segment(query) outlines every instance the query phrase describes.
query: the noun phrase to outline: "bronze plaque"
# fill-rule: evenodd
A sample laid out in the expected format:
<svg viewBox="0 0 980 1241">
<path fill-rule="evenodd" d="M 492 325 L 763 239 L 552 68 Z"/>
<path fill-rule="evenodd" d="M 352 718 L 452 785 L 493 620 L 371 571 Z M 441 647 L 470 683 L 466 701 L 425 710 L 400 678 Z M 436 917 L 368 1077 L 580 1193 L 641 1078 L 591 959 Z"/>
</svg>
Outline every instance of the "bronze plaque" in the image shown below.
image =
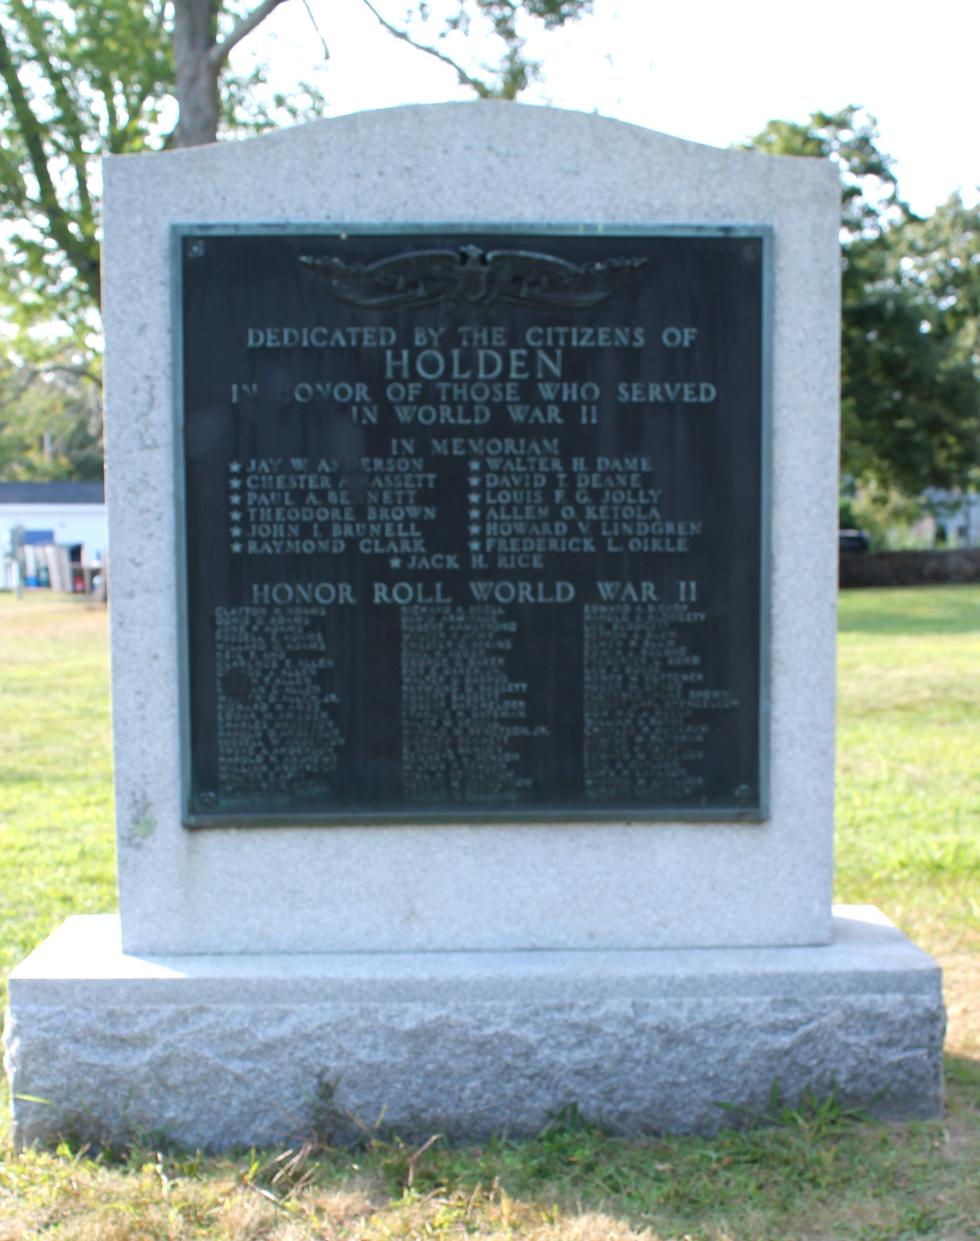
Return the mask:
<svg viewBox="0 0 980 1241">
<path fill-rule="evenodd" d="M 766 748 L 767 234 L 760 229 L 666 231 L 433 229 L 410 231 L 186 227 L 176 230 L 182 483 L 185 822 L 193 826 L 383 821 L 757 819 L 765 816 Z"/>
</svg>

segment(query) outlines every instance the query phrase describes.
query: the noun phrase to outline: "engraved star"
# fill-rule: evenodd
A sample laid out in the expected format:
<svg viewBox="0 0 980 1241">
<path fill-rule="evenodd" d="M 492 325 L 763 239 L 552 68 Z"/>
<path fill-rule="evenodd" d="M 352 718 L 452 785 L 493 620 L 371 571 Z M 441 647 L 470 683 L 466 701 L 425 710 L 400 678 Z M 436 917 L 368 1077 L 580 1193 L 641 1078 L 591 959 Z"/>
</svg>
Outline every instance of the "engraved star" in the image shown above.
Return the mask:
<svg viewBox="0 0 980 1241">
<path fill-rule="evenodd" d="M 481 498 L 479 493 L 470 493 L 469 498 L 469 502 L 472 504 L 479 504 Z"/>
<path fill-rule="evenodd" d="M 234 506 L 241 504 L 241 496 L 237 494 L 233 494 L 230 498 L 230 504 Z"/>
<path fill-rule="evenodd" d="M 239 489 L 242 485 L 241 480 L 237 479 L 230 479 L 229 482 L 229 486 L 233 489 Z"/>
<path fill-rule="evenodd" d="M 476 523 L 474 524 L 470 524 L 469 529 L 469 533 L 473 535 L 479 535 L 481 528 L 480 524 Z"/>
<path fill-rule="evenodd" d="M 231 550 L 235 553 L 240 553 L 242 550 L 242 544 L 235 542 L 231 544 Z"/>
<path fill-rule="evenodd" d="M 231 535 L 236 538 L 240 537 L 242 532 L 241 527 L 235 526 L 231 527 Z"/>
<path fill-rule="evenodd" d="M 469 543 L 469 547 L 472 552 L 479 552 L 481 546 L 479 540 L 474 540 Z"/>
<path fill-rule="evenodd" d="M 479 519 L 481 513 L 479 508 L 471 508 L 469 511 L 469 517 L 472 519 Z"/>
<path fill-rule="evenodd" d="M 396 569 L 401 567 L 401 557 L 394 556 L 389 558 L 389 563 L 390 567 Z"/>
<path fill-rule="evenodd" d="M 229 464 L 229 470 L 234 473 L 238 472 L 242 469 L 241 462 L 234 461 Z"/>
<path fill-rule="evenodd" d="M 478 471 L 480 468 L 480 462 L 476 460 L 470 460 L 469 465 L 469 469 L 472 471 Z"/>
</svg>

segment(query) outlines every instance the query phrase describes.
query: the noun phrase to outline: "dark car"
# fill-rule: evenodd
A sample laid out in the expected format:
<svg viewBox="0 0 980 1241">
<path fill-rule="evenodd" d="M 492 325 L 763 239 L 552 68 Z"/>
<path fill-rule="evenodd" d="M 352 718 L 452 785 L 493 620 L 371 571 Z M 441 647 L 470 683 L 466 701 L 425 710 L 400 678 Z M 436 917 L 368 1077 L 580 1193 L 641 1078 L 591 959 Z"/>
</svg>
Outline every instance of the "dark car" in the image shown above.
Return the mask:
<svg viewBox="0 0 980 1241">
<path fill-rule="evenodd" d="M 839 529 L 839 552 L 868 552 L 870 544 L 868 536 L 862 529 Z"/>
</svg>

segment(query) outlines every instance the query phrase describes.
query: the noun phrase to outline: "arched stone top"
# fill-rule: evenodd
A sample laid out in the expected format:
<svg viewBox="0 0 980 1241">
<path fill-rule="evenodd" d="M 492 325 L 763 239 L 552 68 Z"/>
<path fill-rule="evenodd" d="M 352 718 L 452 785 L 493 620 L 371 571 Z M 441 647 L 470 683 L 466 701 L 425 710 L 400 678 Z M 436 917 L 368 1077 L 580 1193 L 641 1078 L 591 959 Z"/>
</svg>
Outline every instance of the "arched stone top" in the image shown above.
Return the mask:
<svg viewBox="0 0 980 1241">
<path fill-rule="evenodd" d="M 828 195 L 836 195 L 836 170 L 826 161 L 714 148 L 593 114 L 502 102 L 479 101 L 398 107 L 329 118 L 244 140 L 154 154 L 112 157 L 105 164 L 109 186 L 136 185 L 157 204 L 188 202 L 197 221 L 218 220 L 246 211 L 248 218 L 270 220 L 428 221 L 693 222 L 758 222 L 788 204 L 798 213 L 801 199 L 819 199 L 825 211 Z"/>
</svg>

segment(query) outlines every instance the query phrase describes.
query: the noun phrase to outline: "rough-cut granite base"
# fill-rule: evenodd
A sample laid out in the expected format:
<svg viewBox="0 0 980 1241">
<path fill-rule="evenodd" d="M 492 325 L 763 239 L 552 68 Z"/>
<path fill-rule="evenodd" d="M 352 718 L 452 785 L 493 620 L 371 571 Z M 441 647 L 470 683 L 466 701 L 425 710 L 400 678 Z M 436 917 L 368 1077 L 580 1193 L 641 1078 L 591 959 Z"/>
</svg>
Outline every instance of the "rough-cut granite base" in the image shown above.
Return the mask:
<svg viewBox="0 0 980 1241">
<path fill-rule="evenodd" d="M 841 1098 L 885 1117 L 929 1117 L 941 1107 L 941 1057 L 944 1015 L 938 966 L 869 906 L 838 909 L 832 945 L 824 947 L 637 951 L 135 957 L 121 953 L 118 920 L 109 916 L 71 918 L 12 973 L 5 1043 L 17 1143 L 49 1142 L 67 1130 L 89 1135 L 161 1134 L 196 1147 L 283 1143 L 325 1128 L 342 1139 L 352 1116 L 412 1136 L 438 1132 L 457 1138 L 538 1131 L 554 1111 L 569 1103 L 614 1132 L 710 1132 L 733 1121 L 723 1102 L 763 1111 L 776 1078 L 786 1099 L 837 1085 Z"/>
</svg>

